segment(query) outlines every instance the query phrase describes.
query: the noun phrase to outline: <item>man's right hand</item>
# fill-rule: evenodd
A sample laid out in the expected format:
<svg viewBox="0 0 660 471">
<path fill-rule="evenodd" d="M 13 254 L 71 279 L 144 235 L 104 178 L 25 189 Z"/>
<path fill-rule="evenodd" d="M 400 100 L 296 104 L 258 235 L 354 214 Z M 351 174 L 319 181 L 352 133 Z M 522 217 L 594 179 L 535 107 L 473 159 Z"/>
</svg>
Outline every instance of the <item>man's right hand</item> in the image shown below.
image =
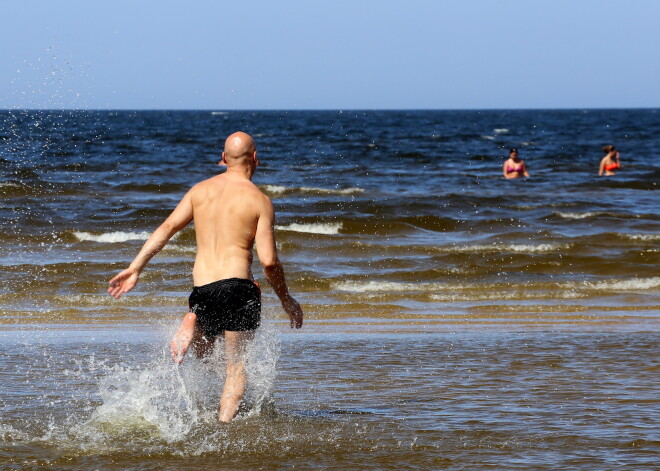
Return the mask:
<svg viewBox="0 0 660 471">
<path fill-rule="evenodd" d="M 283 308 L 288 315 L 290 319 L 290 325 L 293 330 L 294 327 L 299 330 L 302 326 L 303 322 L 303 312 L 301 306 L 294 298 L 290 297 L 282 303 Z"/>
<path fill-rule="evenodd" d="M 116 299 L 120 299 L 121 295 L 129 291 L 137 284 L 139 273 L 135 268 L 127 268 L 121 272 L 109 281 L 109 285 L 107 292 Z"/>
</svg>

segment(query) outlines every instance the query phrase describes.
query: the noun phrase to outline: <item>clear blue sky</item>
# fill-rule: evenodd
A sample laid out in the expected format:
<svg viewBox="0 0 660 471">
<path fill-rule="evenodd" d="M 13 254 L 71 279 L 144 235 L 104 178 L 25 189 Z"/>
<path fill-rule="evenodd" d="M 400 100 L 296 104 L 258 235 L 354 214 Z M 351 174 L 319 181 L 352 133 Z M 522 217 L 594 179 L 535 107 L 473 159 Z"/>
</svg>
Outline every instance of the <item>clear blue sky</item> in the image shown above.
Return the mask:
<svg viewBox="0 0 660 471">
<path fill-rule="evenodd" d="M 660 0 L 305 0 L 179 1 L 129 0 L 96 1 L 6 0 L 1 2 L 0 108 L 254 109 L 422 109 L 660 107 Z"/>
</svg>

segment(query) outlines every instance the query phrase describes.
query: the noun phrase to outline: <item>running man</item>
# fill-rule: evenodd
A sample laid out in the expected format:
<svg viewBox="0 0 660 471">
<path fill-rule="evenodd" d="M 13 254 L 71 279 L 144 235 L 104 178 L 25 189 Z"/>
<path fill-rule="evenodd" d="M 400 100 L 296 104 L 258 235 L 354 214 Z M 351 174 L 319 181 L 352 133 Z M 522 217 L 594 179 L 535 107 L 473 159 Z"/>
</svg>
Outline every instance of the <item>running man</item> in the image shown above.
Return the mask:
<svg viewBox="0 0 660 471">
<path fill-rule="evenodd" d="M 193 270 L 194 287 L 189 299 L 189 309 L 171 343 L 171 353 L 175 362 L 180 363 L 191 345 L 199 358 L 208 355 L 219 335 L 224 337 L 226 353 L 226 379 L 220 403 L 218 420 L 229 423 L 236 415 L 246 390 L 245 348 L 260 323 L 261 304 L 260 289 L 253 279 L 251 267 L 254 242 L 268 282 L 274 289 L 290 319 L 291 328 L 299 329 L 303 322 L 303 312 L 298 302 L 289 294 L 282 265 L 277 256 L 274 234 L 274 210 L 270 199 L 250 181 L 259 163 L 254 141 L 248 134 L 237 132 L 227 138 L 220 164 L 227 166 L 226 172 L 203 181 L 193 186 L 166 220 L 149 238 L 129 267 L 110 280 L 108 293 L 117 299 L 136 285 L 140 274 L 150 259 L 164 247 L 171 237 L 193 220 L 195 225 L 197 253 Z"/>
</svg>

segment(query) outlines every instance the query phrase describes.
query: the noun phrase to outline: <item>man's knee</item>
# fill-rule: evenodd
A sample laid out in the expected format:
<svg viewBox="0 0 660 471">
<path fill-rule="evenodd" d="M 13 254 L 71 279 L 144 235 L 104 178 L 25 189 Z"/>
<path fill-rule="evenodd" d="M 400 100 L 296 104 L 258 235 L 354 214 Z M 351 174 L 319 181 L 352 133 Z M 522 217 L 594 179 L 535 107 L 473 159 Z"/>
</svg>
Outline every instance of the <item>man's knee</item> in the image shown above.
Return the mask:
<svg viewBox="0 0 660 471">
<path fill-rule="evenodd" d="M 227 361 L 242 362 L 246 352 L 249 342 L 253 337 L 254 331 L 225 331 L 225 347 L 227 355 Z"/>
</svg>

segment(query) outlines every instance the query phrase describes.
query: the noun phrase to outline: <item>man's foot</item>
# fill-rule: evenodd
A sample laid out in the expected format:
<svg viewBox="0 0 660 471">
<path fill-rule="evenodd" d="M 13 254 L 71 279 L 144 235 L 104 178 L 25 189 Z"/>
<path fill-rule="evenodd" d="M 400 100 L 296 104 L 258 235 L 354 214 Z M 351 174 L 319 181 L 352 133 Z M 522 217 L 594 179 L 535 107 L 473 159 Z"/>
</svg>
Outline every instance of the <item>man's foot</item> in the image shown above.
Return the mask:
<svg viewBox="0 0 660 471">
<path fill-rule="evenodd" d="M 170 344 L 172 359 L 178 364 L 182 363 L 184 357 L 188 349 L 193 338 L 196 319 L 196 315 L 193 313 L 188 313 L 184 318 L 179 328 Z"/>
</svg>

